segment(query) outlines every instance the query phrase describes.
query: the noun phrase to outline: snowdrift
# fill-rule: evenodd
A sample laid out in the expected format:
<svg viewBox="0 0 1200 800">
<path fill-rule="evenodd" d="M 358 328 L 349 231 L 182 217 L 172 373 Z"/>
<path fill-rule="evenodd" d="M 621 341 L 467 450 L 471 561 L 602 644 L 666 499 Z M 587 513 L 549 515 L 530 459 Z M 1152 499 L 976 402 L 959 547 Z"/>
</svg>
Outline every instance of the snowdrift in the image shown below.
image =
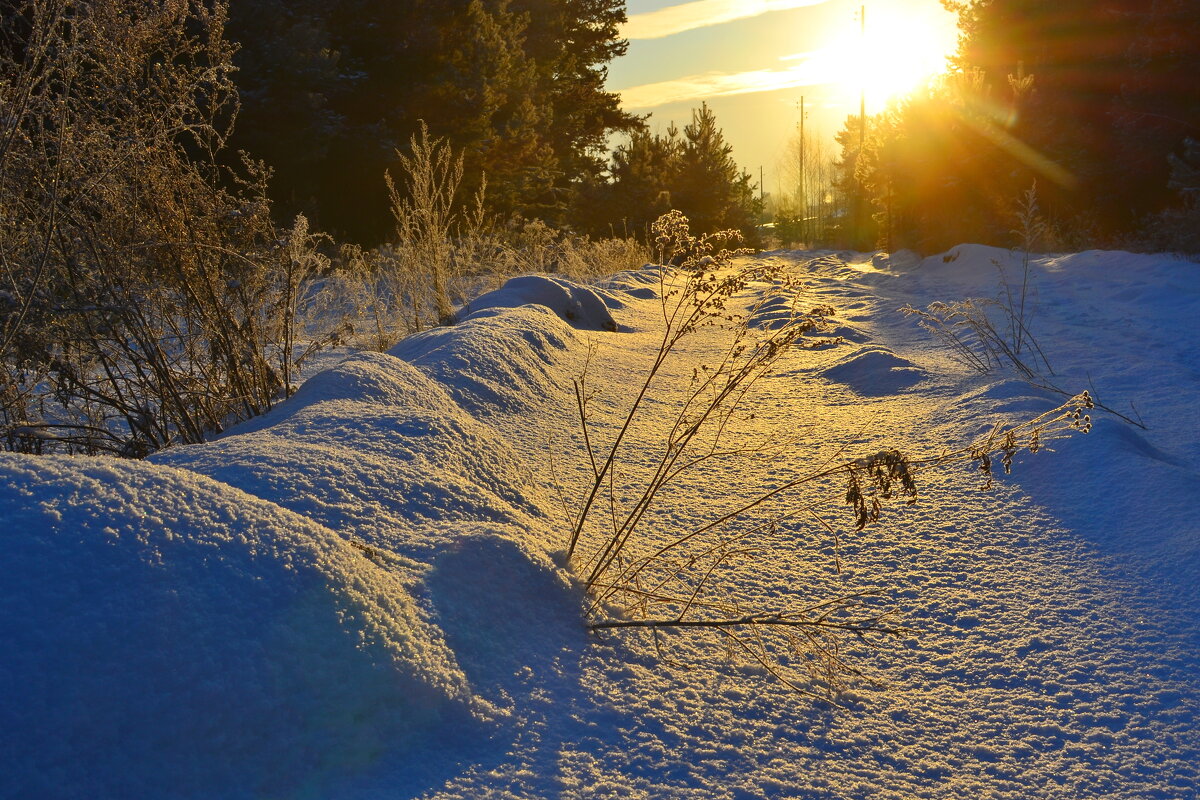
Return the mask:
<svg viewBox="0 0 1200 800">
<path fill-rule="evenodd" d="M 548 377 L 556 357 L 573 342 L 573 328 L 547 307 L 510 293 L 488 307 L 459 326 L 411 337 L 390 354 L 362 353 L 311 379 L 289 401 L 210 444 L 168 450 L 145 462 L 0 455 L 0 504 L 5 532 L 0 560 L 0 638 L 7 652 L 0 666 L 0 796 L 112 798 L 326 796 L 371 775 L 419 774 L 457 741 L 467 748 L 491 735 L 504 713 L 471 689 L 461 663 L 484 693 L 500 684 L 518 656 L 517 631 L 494 630 L 480 642 L 479 621 L 499 613 L 523 629 L 535 606 L 549 651 L 580 635 L 578 596 L 544 552 L 545 496 L 497 433 L 462 409 L 523 410 L 555 389 Z M 597 294 L 576 286 L 562 289 L 584 307 L 581 325 L 609 319 Z"/>
<path fill-rule="evenodd" d="M 1045 411 L 1084 387 L 1146 428 L 1097 412 L 1093 432 L 1024 458 L 986 494 L 974 474 L 922 474 L 920 502 L 839 543 L 844 570 L 833 575 L 830 536 L 807 518 L 785 519 L 755 546 L 751 569 L 712 579 L 737 604 L 782 603 L 822 585 L 888 591 L 917 634 L 886 653 L 852 654 L 886 680 L 852 687 L 841 710 L 800 699 L 757 667 L 681 640 L 589 636 L 580 625 L 580 594 L 550 555 L 564 543 L 557 486 L 585 485 L 590 471 L 574 432 L 572 380 L 587 361 L 598 436 L 620 427 L 621 394 L 656 351 L 663 274 L 652 268 L 622 273 L 592 288 L 548 276 L 521 277 L 461 310 L 458 324 L 409 337 L 387 353 L 361 353 L 308 380 L 288 402 L 210 443 L 162 452 L 144 462 L 0 456 L 0 798 L 680 798 L 850 798 L 1186 798 L 1200 795 L 1200 535 L 1193 508 L 1200 495 L 1200 271 L 1176 258 L 1103 252 L 1037 256 L 1031 262 L 1031 327 L 1055 371 L 1039 386 L 1002 370 L 980 376 L 954 360 L 898 308 L 1001 293 L 1025 268 L 1020 253 L 965 244 L 941 255 L 769 254 L 803 280 L 802 305 L 830 304 L 836 345 L 797 354 L 760 385 L 756 419 L 782 433 L 779 455 L 750 474 L 703 471 L 681 481 L 681 501 L 662 510 L 668 525 L 684 529 L 730 508 L 747 483 L 786 479 L 792 467 L 904 440 L 929 453 Z M 777 327 L 797 298 L 765 283 L 739 298 L 758 330 Z M 673 378 L 683 382 L 711 358 L 720 333 L 683 345 Z M 647 454 L 670 431 L 647 419 Z"/>
<path fill-rule="evenodd" d="M 216 441 L 203 445 L 177 448 L 157 454 L 152 461 L 199 472 L 263 498 L 373 546 L 422 549 L 430 545 L 428 534 L 413 526 L 437 523 L 445 534 L 452 530 L 451 523 L 482 521 L 532 526 L 544 502 L 539 490 L 529 485 L 527 472 L 493 429 L 463 411 L 442 385 L 413 365 L 390 354 L 360 354 L 308 381 L 295 396 L 270 413 Z M 460 349 L 450 347 L 456 361 L 486 366 L 487 360 L 465 358 Z M 465 363 L 459 388 L 471 385 Z"/>
<path fill-rule="evenodd" d="M 528 275 L 510 279 L 499 289 L 486 293 L 464 305 L 456 314 L 456 322 L 461 322 L 493 309 L 508 309 L 526 305 L 539 306 L 550 310 L 566 322 L 581 329 L 616 331 L 617 325 L 601 296 L 592 288 L 550 275 Z"/>
<path fill-rule="evenodd" d="M 436 736 L 460 737 L 480 728 L 470 709 L 468 685 L 439 634 L 423 619 L 399 578 L 326 527 L 214 480 L 170 467 L 105 459 L 27 458 L 0 456 L 0 500 L 6 531 L 0 567 L 0 639 L 5 643 L 0 688 L 0 757 L 5 765 L 0 792 L 5 797 L 252 797 L 321 793 L 330 779 Z"/>
</svg>

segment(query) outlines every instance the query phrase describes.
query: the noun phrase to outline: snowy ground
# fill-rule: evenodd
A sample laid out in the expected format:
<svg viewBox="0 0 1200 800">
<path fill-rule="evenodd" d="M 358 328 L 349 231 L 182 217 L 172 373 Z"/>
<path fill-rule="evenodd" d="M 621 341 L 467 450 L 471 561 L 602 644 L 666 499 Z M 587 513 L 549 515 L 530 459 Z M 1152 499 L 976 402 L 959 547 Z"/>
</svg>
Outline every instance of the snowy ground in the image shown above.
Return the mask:
<svg viewBox="0 0 1200 800">
<path fill-rule="evenodd" d="M 291 401 L 213 443 L 164 452 L 146 462 L 0 456 L 0 797 L 643 798 L 1194 798 L 1200 796 L 1200 525 L 1192 508 L 1200 498 L 1200 268 L 1172 257 L 1090 252 L 1035 260 L 1030 326 L 1056 373 L 1048 379 L 1068 392 L 1086 389 L 1146 429 L 1096 411 L 1094 430 L 1027 457 L 987 492 L 966 466 L 921 474 L 919 503 L 887 509 L 882 524 L 841 539 L 842 573 L 834 574 L 831 534 L 801 516 L 756 539 L 753 560 L 715 576 L 716 589 L 746 608 L 777 607 L 830 592 L 882 588 L 913 634 L 878 651 L 851 647 L 851 655 L 880 681 L 855 683 L 835 706 L 800 696 L 704 636 L 671 636 L 662 655 L 642 636 L 586 633 L 577 590 L 554 563 L 569 530 L 561 500 L 575 501 L 587 476 L 570 382 L 586 370 L 598 438 L 609 436 L 658 339 L 657 272 L 622 273 L 597 295 L 569 284 L 526 279 L 474 303 L 459 324 L 407 339 L 387 354 L 361 354 L 311 379 Z M 853 456 L 893 445 L 915 455 L 965 443 L 999 422 L 1032 417 L 1063 399 L 1008 372 L 971 373 L 898 308 L 998 293 L 998 260 L 1014 275 L 1020 261 L 1005 251 L 967 245 L 928 259 L 824 253 L 764 254 L 804 281 L 802 301 L 834 305 L 837 347 L 793 352 L 755 392 L 755 419 L 743 433 L 773 444 L 761 458 L 713 462 L 663 499 L 650 535 L 685 529 L 840 452 Z M 663 403 L 654 399 L 620 476 L 632 482 L 662 436 Z M 711 329 L 687 341 L 668 371 L 676 386 L 715 353 L 724 333 Z M 848 522 L 834 487 L 820 487 L 828 519 Z M 751 305 L 774 287 L 761 284 L 740 301 Z"/>
</svg>

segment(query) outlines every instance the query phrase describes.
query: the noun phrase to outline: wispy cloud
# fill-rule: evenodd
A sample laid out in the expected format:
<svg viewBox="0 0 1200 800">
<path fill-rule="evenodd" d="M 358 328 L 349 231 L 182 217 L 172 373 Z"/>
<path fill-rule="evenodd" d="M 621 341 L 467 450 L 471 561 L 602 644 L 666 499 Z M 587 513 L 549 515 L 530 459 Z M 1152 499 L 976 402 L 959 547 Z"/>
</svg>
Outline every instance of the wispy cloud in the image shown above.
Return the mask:
<svg viewBox="0 0 1200 800">
<path fill-rule="evenodd" d="M 822 4 L 830 0 L 693 0 L 645 13 L 632 15 L 621 29 L 621 36 L 630 39 L 656 39 L 698 28 L 719 24 L 772 12 Z"/>
<path fill-rule="evenodd" d="M 816 50 L 785 57 L 789 61 L 797 62 L 784 68 L 755 70 L 737 73 L 709 72 L 666 81 L 651 83 L 618 90 L 623 107 L 630 110 L 651 108 L 675 102 L 694 101 L 714 97 L 754 93 L 834 82 L 838 77 L 836 73 L 837 60 L 825 50 Z"/>
</svg>

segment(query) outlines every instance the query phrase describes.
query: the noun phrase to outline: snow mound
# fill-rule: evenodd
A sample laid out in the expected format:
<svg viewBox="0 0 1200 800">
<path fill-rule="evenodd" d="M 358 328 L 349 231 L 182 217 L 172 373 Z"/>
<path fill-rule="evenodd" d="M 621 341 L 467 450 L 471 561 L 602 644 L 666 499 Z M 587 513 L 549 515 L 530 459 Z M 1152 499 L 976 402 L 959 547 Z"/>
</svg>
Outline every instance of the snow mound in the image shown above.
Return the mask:
<svg viewBox="0 0 1200 800">
<path fill-rule="evenodd" d="M 914 386 L 926 378 L 926 374 L 906 359 L 900 357 L 888 349 L 876 346 L 868 346 L 846 356 L 833 365 L 822 370 L 819 375 L 830 381 L 843 384 L 866 397 L 877 397 L 896 393 Z"/>
<path fill-rule="evenodd" d="M 151 460 L 204 474 L 376 546 L 402 551 L 435 546 L 427 533 L 412 531 L 413 524 L 458 522 L 481 521 L 525 524 L 542 515 L 547 501 L 534 489 L 516 457 L 494 429 L 465 413 L 451 398 L 445 387 L 412 365 L 388 354 L 363 354 L 309 380 L 298 393 L 262 419 L 209 444 L 171 449 L 155 455 Z M 477 361 L 473 368 L 493 372 L 502 365 Z M 469 340 L 477 346 L 486 341 L 478 334 Z"/>
<path fill-rule="evenodd" d="M 541 671 L 555 668 L 551 661 L 573 661 L 586 649 L 587 635 L 581 623 L 583 593 L 571 584 L 544 551 L 522 545 L 519 533 L 481 526 L 483 530 L 453 540 L 437 554 L 425 586 L 430 594 L 438 623 L 475 691 L 490 699 L 516 696 L 521 690 L 517 678 L 531 669 Z"/>
<path fill-rule="evenodd" d="M 599 284 L 598 288 L 621 293 L 635 299 L 656 299 L 661 297 L 664 274 L 663 268 L 657 265 L 646 264 L 639 270 L 628 270 L 616 273 Z"/>
<path fill-rule="evenodd" d="M 483 724 L 473 717 L 466 681 L 438 632 L 419 617 L 414 602 L 395 575 L 325 527 L 204 477 L 157 465 L 100 459 L 35 458 L 0 455 L 0 503 L 6 522 L 0 559 L 0 636 L 6 652 L 0 670 L 0 751 L 7 776 L 0 779 L 0 793 L 7 797 L 179 798 L 329 795 L 339 780 L 372 767 L 405 760 L 429 738 L 482 735 Z"/>
<path fill-rule="evenodd" d="M 547 307 L 569 324 L 578 329 L 616 331 L 617 325 L 604 301 L 598 293 L 590 288 L 556 277 L 545 275 L 528 275 L 509 279 L 501 288 L 484 294 L 463 306 L 457 313 L 455 319 L 459 322 L 470 319 L 482 311 L 499 308 L 514 308 L 529 304 Z"/>
<path fill-rule="evenodd" d="M 979 277 L 990 277 L 995 271 L 997 262 L 1005 264 L 1016 254 L 1010 249 L 981 244 L 965 243 L 956 246 L 944 253 L 928 257 L 922 263 L 922 270 L 941 269 L 961 275 L 973 274 Z"/>
<path fill-rule="evenodd" d="M 441 413 L 455 413 L 461 411 L 442 386 L 431 380 L 422 372 L 407 362 L 388 354 L 373 352 L 360 352 L 305 380 L 293 396 L 267 413 L 247 421 L 236 427 L 231 433 L 243 434 L 280 424 L 300 411 L 318 403 L 345 400 L 372 404 L 384 407 L 418 408 Z"/>
<path fill-rule="evenodd" d="M 563 370 L 555 368 L 578 342 L 578 334 L 547 307 L 534 304 L 511 308 L 498 306 L 472 313 L 469 318 L 455 326 L 431 329 L 407 338 L 388 351 L 390 355 L 409 362 L 441 385 L 459 406 L 475 415 L 484 417 L 499 413 L 522 413 L 536 410 L 539 403 L 570 389 L 560 385 Z"/>
<path fill-rule="evenodd" d="M 802 311 L 799 307 L 795 290 L 787 287 L 773 286 L 763 292 L 763 299 L 754 306 L 747 320 L 747 326 L 764 330 L 778 330 L 793 322 Z"/>
<path fill-rule="evenodd" d="M 1021 252 L 1003 248 L 976 244 L 960 244 L 943 253 L 927 257 L 905 272 L 913 277 L 915 286 L 923 287 L 935 297 L 941 299 L 967 297 L 990 296 L 996 294 L 1003 274 L 1019 288 L 1022 274 L 1022 257 Z"/>
<path fill-rule="evenodd" d="M 872 265 L 878 269 L 884 269 L 895 272 L 904 272 L 915 269 L 921 265 L 923 259 L 920 255 L 910 249 L 903 249 L 894 253 L 876 253 L 871 260 Z"/>
<path fill-rule="evenodd" d="M 812 336 L 823 338 L 836 337 L 852 343 L 864 343 L 870 340 L 870 336 L 858 328 L 847 324 L 837 324 L 827 330 L 819 330 L 814 332 Z"/>
</svg>

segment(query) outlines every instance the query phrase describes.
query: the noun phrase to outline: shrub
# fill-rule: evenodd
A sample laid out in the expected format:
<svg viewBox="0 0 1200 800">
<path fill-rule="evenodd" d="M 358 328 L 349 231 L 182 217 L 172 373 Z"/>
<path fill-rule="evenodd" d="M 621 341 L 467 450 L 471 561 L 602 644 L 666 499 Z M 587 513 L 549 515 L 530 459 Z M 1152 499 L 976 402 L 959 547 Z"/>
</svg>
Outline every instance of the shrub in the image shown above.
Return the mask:
<svg viewBox="0 0 1200 800">
<path fill-rule="evenodd" d="M 339 265 L 322 298 L 322 307 L 355 330 L 357 344 L 383 351 L 405 336 L 431 326 L 453 322 L 457 306 L 515 274 L 546 272 L 563 273 L 578 279 L 592 278 L 646 263 L 649 251 L 632 239 L 591 240 L 554 229 L 542 221 L 513 218 L 503 225 L 484 212 L 485 183 L 468 207 L 456 200 L 462 178 L 462 157 L 444 140 L 431 136 L 425 128 L 411 139 L 408 153 L 400 153 L 399 183 L 389 174 L 385 176 L 396 224 L 395 242 L 367 252 L 355 246 L 342 247 Z"/>
<path fill-rule="evenodd" d="M 0 424 L 6 449 L 140 455 L 174 443 L 198 442 L 238 420 L 261 413 L 290 391 L 296 365 L 294 322 L 306 276 L 324 266 L 303 218 L 283 233 L 275 230 L 264 195 L 265 174 L 251 163 L 230 172 L 218 164 L 238 104 L 231 80 L 230 45 L 222 38 L 226 5 L 206 0 L 20 0 L 0 26 L 0 204 L 6 224 L 0 230 L 5 285 L 0 296 Z"/>
</svg>

